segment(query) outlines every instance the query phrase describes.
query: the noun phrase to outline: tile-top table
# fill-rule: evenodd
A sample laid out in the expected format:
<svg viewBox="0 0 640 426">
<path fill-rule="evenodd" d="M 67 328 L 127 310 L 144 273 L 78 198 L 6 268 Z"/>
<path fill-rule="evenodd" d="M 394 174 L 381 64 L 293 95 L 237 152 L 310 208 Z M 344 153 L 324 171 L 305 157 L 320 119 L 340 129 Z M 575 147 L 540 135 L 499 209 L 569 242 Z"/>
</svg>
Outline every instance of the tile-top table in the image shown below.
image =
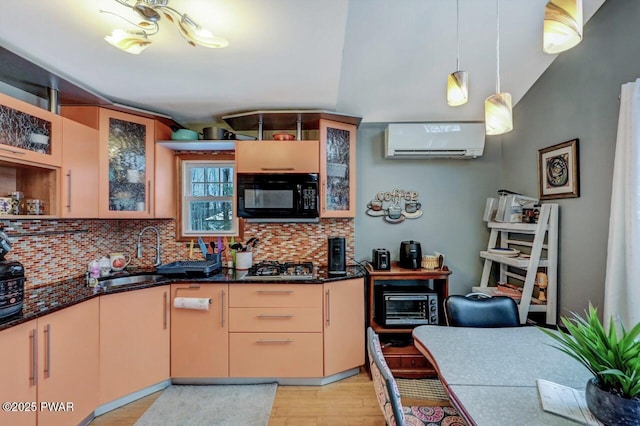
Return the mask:
<svg viewBox="0 0 640 426">
<path fill-rule="evenodd" d="M 483 328 L 447 327 L 426 325 L 417 327 L 413 330 L 414 344 L 432 363 L 451 397 L 453 403 L 471 424 L 484 425 L 517 424 L 522 425 L 576 425 L 571 420 L 543 411 L 537 389 L 536 380 L 543 379 L 582 390 L 591 376 L 590 372 L 578 362 L 554 347 L 554 340 L 535 327 Z"/>
</svg>

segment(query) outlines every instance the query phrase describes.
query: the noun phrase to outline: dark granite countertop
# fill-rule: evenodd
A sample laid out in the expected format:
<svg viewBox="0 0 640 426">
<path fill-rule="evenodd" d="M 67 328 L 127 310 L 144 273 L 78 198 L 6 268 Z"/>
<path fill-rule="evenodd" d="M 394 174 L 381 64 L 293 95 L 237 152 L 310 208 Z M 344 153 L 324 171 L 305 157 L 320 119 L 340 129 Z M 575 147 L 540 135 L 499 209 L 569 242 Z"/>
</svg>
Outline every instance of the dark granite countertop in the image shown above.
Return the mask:
<svg viewBox="0 0 640 426">
<path fill-rule="evenodd" d="M 317 274 L 313 279 L 281 281 L 263 280 L 245 280 L 246 271 L 240 271 L 224 268 L 218 273 L 206 277 L 188 276 L 167 276 L 165 280 L 144 282 L 120 286 L 106 287 L 87 287 L 84 276 L 73 278 L 46 286 L 33 289 L 25 289 L 24 302 L 22 312 L 0 319 L 0 331 L 54 312 L 101 295 L 132 291 L 179 282 L 217 283 L 252 284 L 319 284 L 356 278 L 365 276 L 365 269 L 359 265 L 348 266 L 347 274 L 343 276 L 329 276 L 325 268 L 320 267 Z M 153 274 L 155 270 L 136 270 L 133 274 Z"/>
</svg>

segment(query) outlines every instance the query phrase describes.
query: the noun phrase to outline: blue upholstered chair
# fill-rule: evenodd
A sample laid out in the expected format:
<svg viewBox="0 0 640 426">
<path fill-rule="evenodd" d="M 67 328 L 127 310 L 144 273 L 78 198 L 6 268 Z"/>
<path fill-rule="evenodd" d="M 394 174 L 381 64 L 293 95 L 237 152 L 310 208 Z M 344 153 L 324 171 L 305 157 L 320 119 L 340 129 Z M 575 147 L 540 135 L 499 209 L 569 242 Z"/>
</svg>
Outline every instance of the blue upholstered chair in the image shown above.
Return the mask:
<svg viewBox="0 0 640 426">
<path fill-rule="evenodd" d="M 505 296 L 490 296 L 480 293 L 472 293 L 465 296 L 459 295 L 452 295 L 446 298 L 444 302 L 444 309 L 447 325 L 458 327 L 479 327 L 492 328 L 520 326 L 518 307 L 516 303 L 512 298 Z"/>
<path fill-rule="evenodd" d="M 367 331 L 367 351 L 369 359 L 369 364 L 374 387 L 379 404 L 388 426 L 416 426 L 433 425 L 466 426 L 465 421 L 453 407 L 430 406 L 419 406 L 403 407 L 396 382 L 384 358 L 382 350 L 378 336 L 370 326 Z"/>
</svg>

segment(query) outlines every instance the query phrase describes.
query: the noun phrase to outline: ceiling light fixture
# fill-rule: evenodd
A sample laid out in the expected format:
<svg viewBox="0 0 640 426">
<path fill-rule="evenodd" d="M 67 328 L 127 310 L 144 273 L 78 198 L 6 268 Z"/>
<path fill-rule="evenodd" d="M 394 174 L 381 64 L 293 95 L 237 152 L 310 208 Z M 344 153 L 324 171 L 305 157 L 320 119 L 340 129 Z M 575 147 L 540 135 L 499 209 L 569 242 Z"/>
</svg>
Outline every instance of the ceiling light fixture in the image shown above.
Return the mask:
<svg viewBox="0 0 640 426">
<path fill-rule="evenodd" d="M 496 0 L 496 31 L 497 35 L 496 40 L 497 68 L 496 87 L 496 93 L 485 100 L 485 127 L 487 135 L 498 135 L 506 133 L 513 129 L 512 114 L 512 101 L 511 94 L 507 92 L 500 93 L 500 53 L 499 6 L 499 0 Z"/>
<path fill-rule="evenodd" d="M 180 33 L 191 46 L 199 45 L 211 48 L 224 48 L 229 44 L 226 39 L 212 35 L 209 31 L 203 28 L 187 15 L 179 12 L 168 5 L 168 0 L 136 0 L 130 4 L 130 0 L 113 0 L 133 10 L 143 20 L 137 23 L 131 21 L 114 12 L 101 10 L 99 11 L 115 15 L 138 28 L 134 30 L 114 29 L 111 35 L 106 36 L 105 40 L 114 46 L 128 53 L 138 54 L 144 50 L 151 42 L 148 37 L 157 34 L 159 30 L 159 22 L 162 17 L 171 22 L 176 24 Z"/>
<path fill-rule="evenodd" d="M 457 48 L 456 71 L 450 74 L 449 75 L 447 81 L 447 101 L 449 106 L 459 106 L 465 104 L 468 100 L 468 72 L 460 70 L 459 61 L 459 1 L 456 0 L 456 28 Z"/>
<path fill-rule="evenodd" d="M 582 0 L 551 0 L 545 5 L 543 40 L 543 51 L 550 54 L 560 53 L 577 45 L 582 40 L 583 24 L 583 13 Z"/>
</svg>

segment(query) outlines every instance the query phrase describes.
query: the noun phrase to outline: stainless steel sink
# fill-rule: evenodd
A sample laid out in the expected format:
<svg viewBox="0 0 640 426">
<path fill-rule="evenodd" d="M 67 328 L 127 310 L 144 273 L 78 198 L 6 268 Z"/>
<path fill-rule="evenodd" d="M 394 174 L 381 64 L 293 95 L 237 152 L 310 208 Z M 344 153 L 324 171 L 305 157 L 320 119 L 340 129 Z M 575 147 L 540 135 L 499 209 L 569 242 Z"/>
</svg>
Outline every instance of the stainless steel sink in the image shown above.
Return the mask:
<svg viewBox="0 0 640 426">
<path fill-rule="evenodd" d="M 163 275 L 149 274 L 145 274 L 143 275 L 136 275 L 120 277 L 108 278 L 109 279 L 100 280 L 99 285 L 103 287 L 110 287 L 146 283 L 153 283 L 167 279 Z"/>
</svg>

